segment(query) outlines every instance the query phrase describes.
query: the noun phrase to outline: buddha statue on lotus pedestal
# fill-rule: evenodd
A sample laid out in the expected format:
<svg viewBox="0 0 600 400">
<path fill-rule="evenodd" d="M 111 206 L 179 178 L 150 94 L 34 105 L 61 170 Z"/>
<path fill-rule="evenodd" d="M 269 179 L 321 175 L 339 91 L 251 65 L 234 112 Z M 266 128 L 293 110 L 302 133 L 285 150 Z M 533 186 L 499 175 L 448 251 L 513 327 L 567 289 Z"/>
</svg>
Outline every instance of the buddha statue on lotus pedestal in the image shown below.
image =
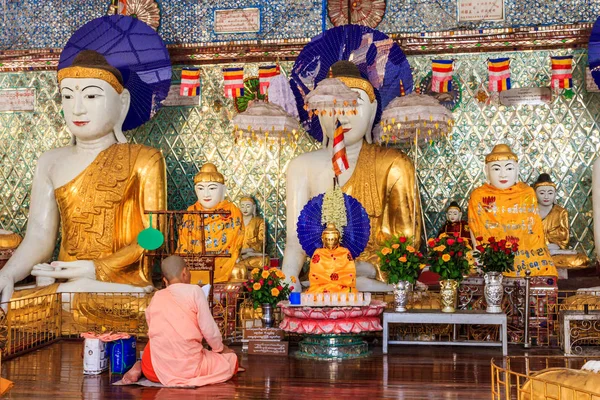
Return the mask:
<svg viewBox="0 0 600 400">
<path fill-rule="evenodd" d="M 589 258 L 584 254 L 579 253 L 574 250 L 567 249 L 570 237 L 570 233 L 569 218 L 567 210 L 556 204 L 556 185 L 551 179 L 550 174 L 542 173 L 538 178 L 533 187 L 536 193 L 548 248 L 561 277 L 566 277 L 567 273 L 563 270 L 586 268 L 589 264 Z"/>
<path fill-rule="evenodd" d="M 303 154 L 291 161 L 287 171 L 287 237 L 283 263 L 283 269 L 287 277 L 297 277 L 307 257 L 299 242 L 296 226 L 300 212 L 310 199 L 330 189 L 335 175 L 332 163 L 333 149 L 333 137 L 336 119 L 349 130 L 344 132 L 344 140 L 349 168 L 338 176 L 339 184 L 343 192 L 354 197 L 363 205 L 369 217 L 371 228 L 369 241 L 365 250 L 356 261 L 357 277 L 356 286 L 359 291 L 392 291 L 392 286 L 385 283 L 379 267 L 376 252 L 387 239 L 395 235 L 415 237 L 415 247 L 419 246 L 421 230 L 421 209 L 415 184 L 415 169 L 409 158 L 397 149 L 381 147 L 372 143 L 372 131 L 377 109 L 375 90 L 369 81 L 363 78 L 355 65 L 347 61 L 340 61 L 332 66 L 331 74 L 360 95 L 355 113 L 347 113 L 343 115 L 324 113 L 319 118 L 324 134 L 324 148 Z"/>
<path fill-rule="evenodd" d="M 150 224 L 144 210 L 166 210 L 166 172 L 164 158 L 159 150 L 138 144 L 128 144 L 122 132 L 122 126 L 130 109 L 130 93 L 124 86 L 121 72 L 107 62 L 103 55 L 92 50 L 82 50 L 73 60 L 72 65 L 59 70 L 58 77 L 65 121 L 72 138 L 72 145 L 47 151 L 39 158 L 33 181 L 26 237 L 0 273 L 0 288 L 3 302 L 11 299 L 52 293 L 77 292 L 149 292 L 153 290 L 149 268 L 143 257 L 143 250 L 137 243 L 137 235 Z M 19 291 L 13 296 L 14 285 L 30 274 L 36 276 L 41 287 Z M 59 223 L 62 229 L 60 250 L 57 261 L 49 263 L 56 245 Z"/>
<path fill-rule="evenodd" d="M 438 236 L 443 234 L 452 235 L 458 233 L 460 237 L 469 241 L 471 240 L 470 234 L 467 222 L 462 220 L 462 210 L 456 201 L 452 201 L 449 206 L 446 213 L 446 221 L 439 231 Z"/>
<path fill-rule="evenodd" d="M 265 220 L 257 215 L 257 206 L 255 200 L 251 197 L 245 196 L 240 199 L 240 209 L 243 217 L 244 229 L 244 238 L 238 261 L 233 269 L 231 281 L 239 282 L 246 281 L 248 276 L 248 272 L 254 268 L 261 268 L 269 264 L 270 260 L 268 256 L 264 253 L 265 244 Z"/>
<path fill-rule="evenodd" d="M 190 255 L 201 255 L 203 251 L 203 245 L 202 241 L 204 238 L 204 250 L 208 253 L 217 253 L 231 256 L 215 258 L 214 283 L 226 282 L 231 279 L 233 269 L 241 251 L 244 237 L 244 229 L 241 210 L 230 201 L 225 199 L 226 189 L 224 176 L 219 172 L 213 163 L 205 163 L 194 179 L 197 202 L 187 208 L 188 211 L 222 211 L 228 214 L 222 214 L 185 214 L 182 220 L 182 224 L 179 230 L 178 253 L 186 253 Z M 204 271 L 191 271 L 192 283 L 202 282 L 205 284 L 209 283 L 209 273 Z M 199 219 L 203 217 L 203 225 Z"/>
<path fill-rule="evenodd" d="M 499 240 L 509 237 L 518 238 L 519 250 L 514 263 L 515 271 L 504 274 L 508 276 L 524 277 L 527 269 L 531 270 L 532 276 L 557 276 L 556 268 L 546 244 L 542 220 L 539 214 L 538 204 L 535 192 L 529 185 L 518 181 L 519 166 L 517 157 L 506 144 L 501 144 L 494 147 L 491 153 L 486 156 L 485 163 L 485 172 L 489 182 L 475 189 L 470 196 L 468 211 L 469 225 L 474 249 L 478 244 L 476 238 L 481 237 L 485 243 L 491 236 Z"/>
<path fill-rule="evenodd" d="M 309 293 L 321 293 L 328 292 L 333 293 L 344 292 L 349 293 L 356 292 L 356 268 L 354 260 L 349 250 L 340 246 L 341 234 L 334 224 L 327 224 L 326 229 L 322 233 L 323 247 L 316 250 L 311 258 L 309 274 L 309 278 L 310 286 L 306 292 Z"/>
</svg>

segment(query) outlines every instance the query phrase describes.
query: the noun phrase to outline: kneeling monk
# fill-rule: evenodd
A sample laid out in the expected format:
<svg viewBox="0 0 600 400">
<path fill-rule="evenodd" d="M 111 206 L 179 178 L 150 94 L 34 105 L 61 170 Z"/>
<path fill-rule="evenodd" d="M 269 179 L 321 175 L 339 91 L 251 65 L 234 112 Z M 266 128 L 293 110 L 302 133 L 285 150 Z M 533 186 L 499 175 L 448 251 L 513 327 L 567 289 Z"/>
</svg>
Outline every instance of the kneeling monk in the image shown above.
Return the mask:
<svg viewBox="0 0 600 400">
<path fill-rule="evenodd" d="M 149 329 L 149 341 L 144 351 L 142 359 L 123 378 L 123 383 L 127 384 L 135 382 L 143 375 L 150 381 L 159 382 L 166 386 L 201 386 L 228 381 L 238 370 L 237 354 L 223 345 L 219 329 L 212 316 L 205 294 L 199 286 L 190 284 L 190 273 L 183 258 L 176 256 L 171 256 L 163 260 L 161 267 L 166 288 L 156 293 L 146 311 L 146 317 Z M 205 349 L 202 344 L 204 338 L 212 350 Z"/>
</svg>

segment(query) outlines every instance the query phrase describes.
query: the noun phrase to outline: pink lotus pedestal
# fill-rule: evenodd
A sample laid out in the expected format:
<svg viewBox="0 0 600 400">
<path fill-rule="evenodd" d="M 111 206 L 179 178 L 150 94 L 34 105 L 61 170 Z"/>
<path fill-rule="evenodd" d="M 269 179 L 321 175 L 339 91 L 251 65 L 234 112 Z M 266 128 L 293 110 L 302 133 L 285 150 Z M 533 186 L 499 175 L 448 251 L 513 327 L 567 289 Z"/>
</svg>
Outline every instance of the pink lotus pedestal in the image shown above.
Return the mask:
<svg viewBox="0 0 600 400">
<path fill-rule="evenodd" d="M 299 356 L 323 359 L 341 359 L 361 357 L 368 355 L 368 345 L 362 338 L 363 334 L 382 330 L 381 315 L 387 303 L 375 300 L 369 306 L 340 306 L 322 307 L 290 305 L 287 301 L 278 303 L 284 317 L 279 327 L 287 332 L 291 332 L 306 335 L 299 345 L 300 349 Z"/>
</svg>

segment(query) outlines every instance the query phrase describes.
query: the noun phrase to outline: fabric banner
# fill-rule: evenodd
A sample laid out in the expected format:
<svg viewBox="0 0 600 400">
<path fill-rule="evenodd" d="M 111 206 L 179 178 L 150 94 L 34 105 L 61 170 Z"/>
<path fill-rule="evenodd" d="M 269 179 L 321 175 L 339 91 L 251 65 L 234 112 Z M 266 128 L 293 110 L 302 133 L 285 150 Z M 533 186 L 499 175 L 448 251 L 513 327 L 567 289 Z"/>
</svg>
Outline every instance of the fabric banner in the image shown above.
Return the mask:
<svg viewBox="0 0 600 400">
<path fill-rule="evenodd" d="M 268 88 L 270 84 L 270 80 L 275 76 L 280 75 L 280 69 L 278 65 L 270 65 L 266 66 L 260 66 L 258 71 L 259 77 L 259 88 L 260 94 L 266 95 Z"/>
<path fill-rule="evenodd" d="M 199 96 L 200 92 L 200 69 L 182 69 L 181 75 L 180 94 L 182 96 Z"/>
<path fill-rule="evenodd" d="M 572 88 L 572 64 L 573 56 L 572 55 L 568 56 L 555 56 L 551 57 L 551 66 L 552 70 L 551 83 L 551 87 L 555 89 L 565 89 Z"/>
<path fill-rule="evenodd" d="M 510 66 L 510 58 L 498 58 L 496 59 L 488 59 L 488 63 L 489 83 L 488 88 L 490 92 L 500 92 L 511 89 Z"/>
<path fill-rule="evenodd" d="M 239 97 L 244 95 L 244 74 L 243 67 L 234 67 L 230 68 L 223 68 L 224 86 L 225 96 L 232 98 Z"/>
<path fill-rule="evenodd" d="M 439 93 L 444 93 L 452 91 L 453 64 L 454 60 L 432 60 L 432 78 L 431 91 Z"/>
</svg>

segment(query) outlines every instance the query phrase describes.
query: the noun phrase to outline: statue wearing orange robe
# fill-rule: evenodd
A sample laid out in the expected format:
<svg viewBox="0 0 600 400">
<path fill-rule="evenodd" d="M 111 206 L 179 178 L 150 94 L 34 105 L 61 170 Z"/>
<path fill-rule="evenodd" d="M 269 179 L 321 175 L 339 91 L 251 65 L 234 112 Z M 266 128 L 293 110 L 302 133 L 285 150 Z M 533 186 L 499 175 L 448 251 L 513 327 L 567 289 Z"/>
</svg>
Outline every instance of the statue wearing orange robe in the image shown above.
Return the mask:
<svg viewBox="0 0 600 400">
<path fill-rule="evenodd" d="M 317 249 L 313 254 L 310 265 L 309 278 L 310 286 L 307 293 L 342 292 L 356 292 L 356 269 L 354 260 L 349 250 L 339 246 L 340 236 L 340 232 L 336 229 L 334 224 L 329 224 L 322 234 L 324 247 Z"/>
</svg>

